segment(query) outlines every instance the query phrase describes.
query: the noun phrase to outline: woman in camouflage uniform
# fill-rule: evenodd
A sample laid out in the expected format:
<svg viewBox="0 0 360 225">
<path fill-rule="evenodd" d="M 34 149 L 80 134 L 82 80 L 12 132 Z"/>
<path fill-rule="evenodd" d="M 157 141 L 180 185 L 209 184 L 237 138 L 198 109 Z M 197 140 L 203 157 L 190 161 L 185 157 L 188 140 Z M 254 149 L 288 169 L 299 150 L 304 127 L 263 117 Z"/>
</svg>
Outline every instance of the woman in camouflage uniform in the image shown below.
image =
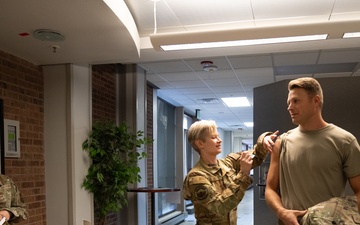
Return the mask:
<svg viewBox="0 0 360 225">
<path fill-rule="evenodd" d="M 231 153 L 223 159 L 216 159 L 217 155 L 222 152 L 221 145 L 222 141 L 219 136 L 216 123 L 213 121 L 202 120 L 196 122 L 189 127 L 188 139 L 192 146 L 200 155 L 200 160 L 191 170 L 185 178 L 183 186 L 183 197 L 187 200 L 191 200 L 194 205 L 195 215 L 197 221 L 197 225 L 236 225 L 237 221 L 237 206 L 242 199 L 246 190 L 253 181 L 249 174 L 251 169 L 259 165 L 264 161 L 268 151 L 273 144 L 273 140 L 277 134 L 265 133 L 259 137 L 255 150 L 245 151 L 237 153 Z M 264 142 L 265 135 L 269 135 Z"/>
<path fill-rule="evenodd" d="M 21 195 L 17 187 L 13 181 L 8 177 L 4 175 L 0 174 L 0 222 L 4 217 L 6 221 L 4 224 L 7 224 L 5 225 L 16 223 L 27 219 L 28 215 L 25 205 L 21 197 Z"/>
</svg>

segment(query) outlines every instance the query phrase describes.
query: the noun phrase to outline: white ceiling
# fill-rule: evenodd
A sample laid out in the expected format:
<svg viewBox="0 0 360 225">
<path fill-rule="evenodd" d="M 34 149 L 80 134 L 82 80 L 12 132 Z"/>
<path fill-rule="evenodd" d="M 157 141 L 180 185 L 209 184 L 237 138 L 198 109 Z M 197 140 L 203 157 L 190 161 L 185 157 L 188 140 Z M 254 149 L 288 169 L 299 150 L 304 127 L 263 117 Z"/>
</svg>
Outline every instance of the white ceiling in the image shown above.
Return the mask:
<svg viewBox="0 0 360 225">
<path fill-rule="evenodd" d="M 200 109 L 200 118 L 205 119 L 214 119 L 222 129 L 234 131 L 236 136 L 252 141 L 252 128 L 247 128 L 243 123 L 253 121 L 253 107 L 241 108 L 228 108 L 223 103 L 211 104 L 199 103 L 199 99 L 235 96 L 246 96 L 253 106 L 253 88 L 272 83 L 281 80 L 303 76 L 326 77 L 341 77 L 360 76 L 360 38 L 341 39 L 341 34 L 345 31 L 360 31 L 360 0 L 354 0 L 240 0 L 161 0 L 156 2 L 149 0 L 118 0 L 117 4 L 123 9 L 118 18 L 105 2 L 116 0 L 33 0 L 29 1 L 15 0 L 3 0 L 0 5 L 0 50 L 14 55 L 39 65 L 66 63 L 87 64 L 120 63 L 137 63 L 147 71 L 149 81 L 159 88 L 158 92 L 161 97 L 177 106 L 184 106 L 187 113 L 194 115 L 196 109 Z M 166 52 L 155 50 L 151 43 L 156 43 L 156 38 L 163 35 L 167 41 L 189 41 L 196 36 L 201 39 L 228 38 L 232 35 L 230 31 L 235 31 L 235 36 L 245 39 L 290 34 L 307 34 L 312 32 L 329 33 L 329 40 L 223 48 Z M 65 35 L 65 40 L 60 42 L 42 41 L 33 38 L 33 32 L 38 29 L 51 29 Z M 214 72 L 203 71 L 201 62 L 205 60 L 211 60 L 219 69 Z M 58 50 L 53 52 L 54 44 Z"/>
</svg>

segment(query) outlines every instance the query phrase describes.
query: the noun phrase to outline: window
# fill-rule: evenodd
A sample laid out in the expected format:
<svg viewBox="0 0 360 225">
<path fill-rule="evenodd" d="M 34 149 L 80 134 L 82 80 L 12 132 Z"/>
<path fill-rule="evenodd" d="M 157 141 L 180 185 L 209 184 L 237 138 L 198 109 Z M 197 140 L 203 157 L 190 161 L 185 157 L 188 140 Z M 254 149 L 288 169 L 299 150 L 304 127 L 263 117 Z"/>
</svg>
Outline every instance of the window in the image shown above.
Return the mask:
<svg viewBox="0 0 360 225">
<path fill-rule="evenodd" d="M 175 188 L 175 156 L 175 107 L 169 104 L 161 99 L 158 99 L 157 104 L 158 115 L 157 124 L 157 171 L 158 187 L 166 187 Z M 176 204 L 172 203 L 168 203 L 166 200 L 166 193 L 158 193 L 158 216 L 160 217 L 172 212 L 176 210 Z"/>
</svg>

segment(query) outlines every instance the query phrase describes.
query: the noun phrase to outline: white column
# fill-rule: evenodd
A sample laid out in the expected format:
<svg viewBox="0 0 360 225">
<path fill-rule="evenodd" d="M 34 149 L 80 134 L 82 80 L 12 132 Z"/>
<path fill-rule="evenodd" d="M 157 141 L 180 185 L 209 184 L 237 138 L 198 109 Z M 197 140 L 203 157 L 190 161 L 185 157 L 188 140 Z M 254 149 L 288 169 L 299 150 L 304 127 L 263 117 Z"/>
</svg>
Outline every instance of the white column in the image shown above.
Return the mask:
<svg viewBox="0 0 360 225">
<path fill-rule="evenodd" d="M 146 108 L 146 76 L 145 71 L 135 64 L 127 64 L 118 66 L 118 72 L 117 85 L 118 91 L 117 96 L 118 100 L 117 119 L 118 122 L 126 121 L 129 127 L 134 132 L 139 130 L 146 131 L 146 115 L 147 117 Z M 147 218 L 147 194 L 129 192 L 127 193 L 128 201 L 128 205 L 122 210 L 118 214 L 121 219 L 120 224 L 129 225 L 146 224 L 150 218 Z M 128 185 L 134 187 L 142 187 L 147 186 L 146 159 L 142 159 L 138 163 L 140 170 L 141 181 L 135 185 Z"/>
<path fill-rule="evenodd" d="M 82 66 L 68 64 L 64 65 L 43 66 L 44 76 L 44 104 L 45 124 L 44 128 L 45 138 L 45 166 L 47 224 L 56 225 L 83 225 L 85 221 L 94 223 L 93 206 L 93 196 L 81 187 L 82 182 L 87 173 L 87 170 L 90 165 L 90 160 L 87 153 L 82 150 L 82 143 L 86 138 L 91 126 L 91 71 L 90 66 Z"/>
</svg>

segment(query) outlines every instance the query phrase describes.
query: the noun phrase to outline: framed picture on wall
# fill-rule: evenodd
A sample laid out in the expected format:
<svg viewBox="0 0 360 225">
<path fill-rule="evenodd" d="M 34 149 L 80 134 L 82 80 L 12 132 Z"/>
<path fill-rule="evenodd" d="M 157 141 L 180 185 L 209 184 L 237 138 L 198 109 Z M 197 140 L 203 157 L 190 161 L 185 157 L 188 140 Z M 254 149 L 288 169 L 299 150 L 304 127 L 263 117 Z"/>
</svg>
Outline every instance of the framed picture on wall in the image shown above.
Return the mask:
<svg viewBox="0 0 360 225">
<path fill-rule="evenodd" d="M 0 170 L 1 174 L 5 174 L 4 154 L 4 114 L 3 105 L 3 101 L 4 100 L 0 99 Z"/>
<path fill-rule="evenodd" d="M 12 157 L 19 158 L 20 156 L 20 132 L 19 121 L 11 120 L 4 119 L 4 135 L 5 157 Z"/>
</svg>

